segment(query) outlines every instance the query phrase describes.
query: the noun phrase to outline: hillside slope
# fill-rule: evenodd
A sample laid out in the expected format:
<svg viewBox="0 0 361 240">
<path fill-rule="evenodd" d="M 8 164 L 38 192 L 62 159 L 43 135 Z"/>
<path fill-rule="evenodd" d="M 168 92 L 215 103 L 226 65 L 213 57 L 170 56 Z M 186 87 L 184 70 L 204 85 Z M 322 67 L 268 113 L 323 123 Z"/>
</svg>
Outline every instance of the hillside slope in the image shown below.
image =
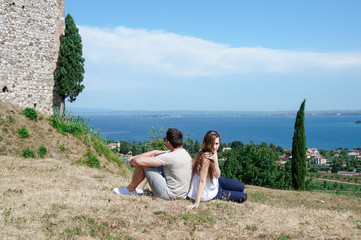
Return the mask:
<svg viewBox="0 0 361 240">
<path fill-rule="evenodd" d="M 220 200 L 203 203 L 198 211 L 188 212 L 184 209 L 191 202 L 186 200 L 168 201 L 155 198 L 148 192 L 143 196 L 120 196 L 112 193 L 112 187 L 125 186 L 130 179 L 102 169 L 97 169 L 71 164 L 71 162 L 51 158 L 43 159 L 26 159 L 6 156 L 0 158 L 0 179 L 0 239 L 7 239 L 248 239 L 252 238 L 271 239 L 361 239 L 361 220 L 360 199 L 347 198 L 329 194 L 273 190 L 259 187 L 247 186 L 248 200 L 244 205 Z"/>
<path fill-rule="evenodd" d="M 125 166 L 117 163 L 107 158 L 112 157 L 117 157 L 109 151 L 108 156 L 99 150 L 101 145 L 97 139 L 87 140 L 88 144 L 85 144 L 85 132 L 76 137 L 72 134 L 68 133 L 63 134 L 57 131 L 51 124 L 49 117 L 38 113 L 38 117 L 37 120 L 32 120 L 22 114 L 22 109 L 11 104 L 0 102 L 0 156 L 13 156 L 20 157 L 24 156 L 24 151 L 29 150 L 34 153 L 34 157 L 39 158 L 39 147 L 41 146 L 45 147 L 46 151 L 45 157 L 49 157 L 65 161 L 78 162 L 83 162 L 87 157 L 88 148 L 97 157 L 100 162 L 100 166 L 114 172 L 122 171 L 124 175 L 130 173 Z M 18 130 L 22 128 L 25 128 L 30 136 L 22 138 Z"/>
</svg>

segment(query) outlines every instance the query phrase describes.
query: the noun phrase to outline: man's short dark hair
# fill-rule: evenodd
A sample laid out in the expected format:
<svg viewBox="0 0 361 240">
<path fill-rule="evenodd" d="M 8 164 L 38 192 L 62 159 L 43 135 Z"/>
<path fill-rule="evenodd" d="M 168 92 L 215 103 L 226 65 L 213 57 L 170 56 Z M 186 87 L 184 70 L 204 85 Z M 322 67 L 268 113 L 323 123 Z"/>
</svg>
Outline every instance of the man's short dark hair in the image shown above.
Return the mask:
<svg viewBox="0 0 361 240">
<path fill-rule="evenodd" d="M 177 148 L 182 146 L 183 144 L 183 135 L 181 131 L 177 129 L 173 128 L 169 128 L 166 133 L 166 138 L 174 148 Z"/>
</svg>

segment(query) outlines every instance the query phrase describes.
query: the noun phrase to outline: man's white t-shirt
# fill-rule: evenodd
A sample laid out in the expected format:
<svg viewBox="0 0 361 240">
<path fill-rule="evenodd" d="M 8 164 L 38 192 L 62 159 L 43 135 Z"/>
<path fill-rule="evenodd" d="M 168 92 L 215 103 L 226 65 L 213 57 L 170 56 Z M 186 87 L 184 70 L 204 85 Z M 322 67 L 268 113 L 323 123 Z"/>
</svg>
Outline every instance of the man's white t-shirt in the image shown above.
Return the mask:
<svg viewBox="0 0 361 240">
<path fill-rule="evenodd" d="M 170 152 L 170 151 L 155 157 L 161 162 L 164 167 L 164 173 L 167 185 L 168 195 L 173 198 L 186 198 L 189 190 L 192 176 L 192 159 L 188 152 L 184 149 L 180 149 Z"/>
</svg>

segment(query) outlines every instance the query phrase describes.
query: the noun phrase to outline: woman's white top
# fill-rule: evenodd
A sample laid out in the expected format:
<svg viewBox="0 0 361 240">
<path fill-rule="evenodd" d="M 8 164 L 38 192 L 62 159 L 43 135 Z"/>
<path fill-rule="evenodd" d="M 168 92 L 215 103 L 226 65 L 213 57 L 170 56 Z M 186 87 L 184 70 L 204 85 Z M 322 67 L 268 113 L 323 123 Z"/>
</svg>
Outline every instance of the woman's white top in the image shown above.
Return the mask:
<svg viewBox="0 0 361 240">
<path fill-rule="evenodd" d="M 217 178 L 213 177 L 213 184 L 207 176 L 204 192 L 203 190 L 203 193 L 201 199 L 201 201 L 207 201 L 212 199 L 217 195 L 219 183 Z M 188 197 L 194 200 L 196 199 L 199 182 L 199 177 L 198 173 L 194 173 L 196 174 L 193 174 L 192 179 L 190 190 L 188 194 Z"/>
</svg>

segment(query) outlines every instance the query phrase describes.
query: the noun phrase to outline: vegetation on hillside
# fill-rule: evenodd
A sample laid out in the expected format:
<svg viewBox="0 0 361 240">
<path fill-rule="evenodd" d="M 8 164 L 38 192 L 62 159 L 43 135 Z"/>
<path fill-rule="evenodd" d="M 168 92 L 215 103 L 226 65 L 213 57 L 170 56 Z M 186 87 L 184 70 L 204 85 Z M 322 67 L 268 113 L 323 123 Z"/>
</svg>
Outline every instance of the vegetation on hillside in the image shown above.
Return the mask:
<svg viewBox="0 0 361 240">
<path fill-rule="evenodd" d="M 60 114 L 59 110 L 54 110 L 54 115 L 50 118 L 38 113 L 34 108 L 26 108 L 22 110 L 19 108 L 10 104 L 0 102 L 0 155 L 7 156 L 15 156 L 29 158 L 46 158 L 53 157 L 61 159 L 68 159 L 75 163 L 87 165 L 91 167 L 106 168 L 112 171 L 122 171 L 124 175 L 127 171 L 124 166 L 124 160 L 112 152 L 106 145 L 106 140 L 93 127 L 89 126 L 87 121 L 79 117 L 74 117 L 69 113 Z"/>
</svg>

